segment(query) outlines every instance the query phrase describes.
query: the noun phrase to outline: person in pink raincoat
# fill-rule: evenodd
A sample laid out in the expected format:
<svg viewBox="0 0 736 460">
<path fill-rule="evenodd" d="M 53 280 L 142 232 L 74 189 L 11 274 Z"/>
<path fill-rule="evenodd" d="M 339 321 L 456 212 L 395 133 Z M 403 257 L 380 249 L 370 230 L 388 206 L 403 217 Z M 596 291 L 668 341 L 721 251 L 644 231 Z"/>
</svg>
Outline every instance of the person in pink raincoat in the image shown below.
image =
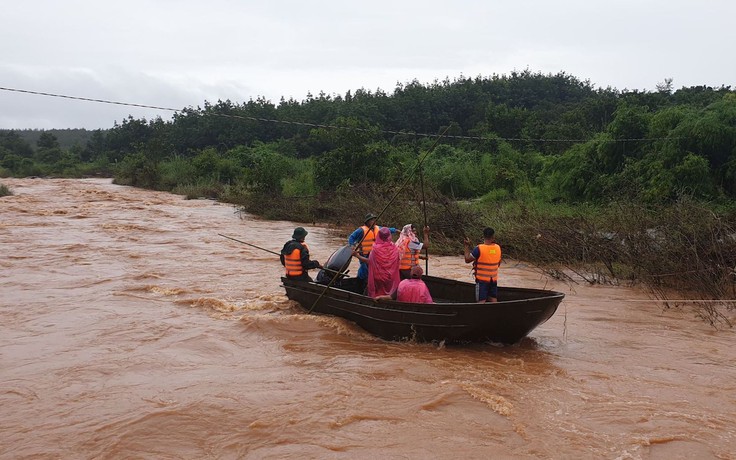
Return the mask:
<svg viewBox="0 0 736 460">
<path fill-rule="evenodd" d="M 381 296 L 391 296 L 397 291 L 400 280 L 399 269 L 399 252 L 397 247 L 393 243 L 391 239 L 391 233 L 388 228 L 383 227 L 378 231 L 378 236 L 367 259 L 360 254 L 354 253 L 360 260 L 367 261 L 368 265 L 368 280 L 366 288 L 367 295 L 374 298 Z"/>
<path fill-rule="evenodd" d="M 434 303 L 428 288 L 422 279 L 423 271 L 419 265 L 414 265 L 411 270 L 411 277 L 407 279 L 402 280 L 399 285 L 397 290 L 396 299 L 401 302 L 422 303 Z"/>
<path fill-rule="evenodd" d="M 411 270 L 411 277 L 400 282 L 396 291 L 391 295 L 382 295 L 376 298 L 379 300 L 396 300 L 401 302 L 420 303 L 434 303 L 428 288 L 422 279 L 423 271 L 420 266 L 416 265 Z"/>
</svg>

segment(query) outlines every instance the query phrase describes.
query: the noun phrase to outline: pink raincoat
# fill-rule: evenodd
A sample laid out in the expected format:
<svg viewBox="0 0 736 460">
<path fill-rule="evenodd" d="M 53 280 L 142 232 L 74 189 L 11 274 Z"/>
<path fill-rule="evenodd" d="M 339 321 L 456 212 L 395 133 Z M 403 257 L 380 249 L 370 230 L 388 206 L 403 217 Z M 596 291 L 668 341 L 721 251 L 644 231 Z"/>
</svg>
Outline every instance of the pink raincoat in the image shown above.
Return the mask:
<svg viewBox="0 0 736 460">
<path fill-rule="evenodd" d="M 429 291 L 425 283 L 420 279 L 412 278 L 401 281 L 398 287 L 397 300 L 401 302 L 422 303 L 433 303 L 433 300 Z"/>
<path fill-rule="evenodd" d="M 399 252 L 397 247 L 392 242 L 389 228 L 384 227 L 379 230 L 378 237 L 375 242 L 369 256 L 368 267 L 368 273 L 367 294 L 373 298 L 384 295 L 390 295 L 397 290 L 400 281 L 399 270 Z"/>
<path fill-rule="evenodd" d="M 399 251 L 400 255 L 400 259 L 403 258 L 403 253 L 408 249 L 407 246 L 409 242 L 420 242 L 416 234 L 412 229 L 412 224 L 407 224 L 401 229 L 400 235 L 395 244 Z"/>
</svg>

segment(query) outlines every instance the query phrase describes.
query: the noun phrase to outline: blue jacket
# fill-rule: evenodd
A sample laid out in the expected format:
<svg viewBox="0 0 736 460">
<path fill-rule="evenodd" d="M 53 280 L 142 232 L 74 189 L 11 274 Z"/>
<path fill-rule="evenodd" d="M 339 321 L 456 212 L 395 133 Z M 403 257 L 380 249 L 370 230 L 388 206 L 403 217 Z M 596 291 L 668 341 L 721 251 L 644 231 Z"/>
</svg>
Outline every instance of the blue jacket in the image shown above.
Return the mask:
<svg viewBox="0 0 736 460">
<path fill-rule="evenodd" d="M 348 244 L 354 246 L 363 239 L 364 234 L 362 226 L 356 229 L 348 238 Z M 357 274 L 357 278 L 366 280 L 368 277 L 368 268 L 366 263 L 361 261 L 359 269 Z M 390 232 L 393 234 L 397 233 L 397 228 L 389 227 Z M 376 226 L 379 231 L 381 226 Z"/>
</svg>

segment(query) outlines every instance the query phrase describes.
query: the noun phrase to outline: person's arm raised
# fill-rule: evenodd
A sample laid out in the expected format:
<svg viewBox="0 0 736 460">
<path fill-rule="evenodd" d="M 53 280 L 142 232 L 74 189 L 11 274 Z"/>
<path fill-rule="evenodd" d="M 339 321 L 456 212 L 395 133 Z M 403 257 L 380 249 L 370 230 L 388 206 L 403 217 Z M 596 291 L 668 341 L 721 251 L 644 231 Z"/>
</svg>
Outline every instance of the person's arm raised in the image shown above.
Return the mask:
<svg viewBox="0 0 736 460">
<path fill-rule="evenodd" d="M 464 246 L 464 259 L 466 263 L 469 263 L 474 261 L 476 259 L 472 256 L 470 248 L 470 242 L 468 238 L 466 237 L 463 242 Z"/>
</svg>

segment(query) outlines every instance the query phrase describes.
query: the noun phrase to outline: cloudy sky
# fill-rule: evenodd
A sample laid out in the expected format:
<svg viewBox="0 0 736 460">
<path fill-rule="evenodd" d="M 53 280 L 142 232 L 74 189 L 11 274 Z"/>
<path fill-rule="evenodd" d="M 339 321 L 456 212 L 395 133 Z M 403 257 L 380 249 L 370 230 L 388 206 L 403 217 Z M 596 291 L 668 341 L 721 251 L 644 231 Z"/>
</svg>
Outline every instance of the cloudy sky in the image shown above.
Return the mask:
<svg viewBox="0 0 736 460">
<path fill-rule="evenodd" d="M 308 93 L 341 94 L 359 88 L 392 92 L 397 83 L 415 80 L 426 83 L 450 77 L 499 75 L 525 69 L 547 73 L 565 72 L 604 88 L 652 90 L 666 78 L 672 78 L 674 87 L 736 85 L 736 3 L 732 0 L 607 0 L 533 0 L 383 1 L 357 1 L 135 0 L 113 2 L 100 0 L 5 0 L 0 12 L 0 107 L 0 128 L 107 128 L 129 116 L 169 119 L 171 112 L 71 100 L 7 91 L 17 89 L 180 109 L 228 99 L 239 103 L 262 95 L 277 104 L 281 97 L 303 100 Z"/>
</svg>

